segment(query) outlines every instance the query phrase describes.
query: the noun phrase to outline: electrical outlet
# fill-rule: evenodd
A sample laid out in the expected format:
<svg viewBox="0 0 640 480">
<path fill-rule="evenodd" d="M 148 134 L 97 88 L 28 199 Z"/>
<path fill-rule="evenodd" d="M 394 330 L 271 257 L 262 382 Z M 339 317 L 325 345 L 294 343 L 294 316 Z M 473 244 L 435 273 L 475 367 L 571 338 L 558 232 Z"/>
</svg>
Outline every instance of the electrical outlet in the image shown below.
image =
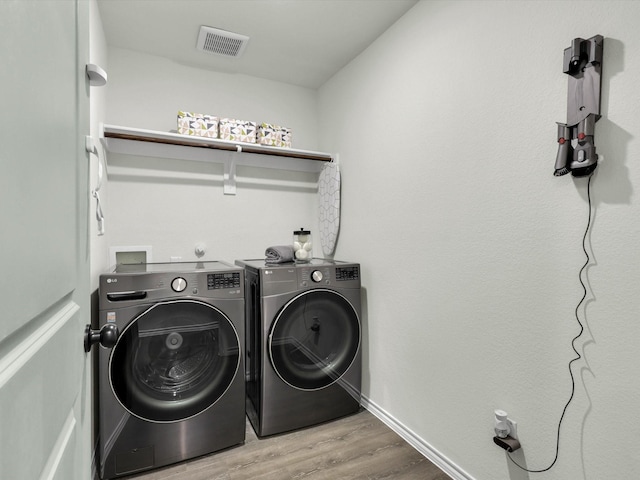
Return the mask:
<svg viewBox="0 0 640 480">
<path fill-rule="evenodd" d="M 500 410 L 495 410 L 494 413 L 495 417 L 494 422 L 494 428 L 497 436 L 502 437 L 509 436 L 514 439 L 518 439 L 517 432 L 517 422 L 516 422 L 509 418 L 507 412 Z"/>
<path fill-rule="evenodd" d="M 508 417 L 507 412 L 500 410 L 494 410 L 494 428 L 495 436 L 492 438 L 495 444 L 508 452 L 512 452 L 521 448 L 521 445 L 517 437 L 517 423 Z"/>
</svg>

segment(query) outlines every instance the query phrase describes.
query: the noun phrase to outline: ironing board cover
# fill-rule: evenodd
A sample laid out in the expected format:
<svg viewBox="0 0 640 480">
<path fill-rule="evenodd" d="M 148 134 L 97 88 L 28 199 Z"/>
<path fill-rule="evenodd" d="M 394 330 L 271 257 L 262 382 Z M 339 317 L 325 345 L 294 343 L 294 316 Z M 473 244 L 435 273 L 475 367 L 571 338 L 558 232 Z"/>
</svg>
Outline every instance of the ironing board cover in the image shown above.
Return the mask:
<svg viewBox="0 0 640 480">
<path fill-rule="evenodd" d="M 318 186 L 319 221 L 320 235 L 320 239 L 324 255 L 331 256 L 335 249 L 339 229 L 340 215 L 340 174 L 338 164 L 331 162 L 324 165 L 319 177 Z"/>
</svg>

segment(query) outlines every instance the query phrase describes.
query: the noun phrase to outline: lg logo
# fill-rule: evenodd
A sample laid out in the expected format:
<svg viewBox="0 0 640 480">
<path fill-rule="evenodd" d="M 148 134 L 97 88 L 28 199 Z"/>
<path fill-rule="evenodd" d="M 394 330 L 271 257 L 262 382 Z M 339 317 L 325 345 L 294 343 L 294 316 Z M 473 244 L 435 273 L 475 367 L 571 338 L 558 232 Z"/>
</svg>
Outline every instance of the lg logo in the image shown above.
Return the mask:
<svg viewBox="0 0 640 480">
<path fill-rule="evenodd" d="M 117 283 L 118 279 L 116 278 L 107 278 L 106 282 L 109 284 L 112 283 Z"/>
</svg>

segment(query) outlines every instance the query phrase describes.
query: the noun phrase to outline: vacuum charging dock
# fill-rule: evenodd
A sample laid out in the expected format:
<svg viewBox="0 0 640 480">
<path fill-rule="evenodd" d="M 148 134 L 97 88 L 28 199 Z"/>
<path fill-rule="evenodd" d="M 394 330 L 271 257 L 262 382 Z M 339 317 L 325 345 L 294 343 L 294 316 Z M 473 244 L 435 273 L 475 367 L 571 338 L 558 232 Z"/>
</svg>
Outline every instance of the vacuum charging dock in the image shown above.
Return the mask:
<svg viewBox="0 0 640 480">
<path fill-rule="evenodd" d="M 554 175 L 559 176 L 565 175 L 570 172 L 577 177 L 588 176 L 596 169 L 598 158 L 594 141 L 595 124 L 600 118 L 601 74 L 603 51 L 603 38 L 600 34 L 588 39 L 576 38 L 572 41 L 570 48 L 564 49 L 563 72 L 568 74 L 567 123 L 558 123 L 558 140 L 559 146 L 556 159 Z"/>
</svg>

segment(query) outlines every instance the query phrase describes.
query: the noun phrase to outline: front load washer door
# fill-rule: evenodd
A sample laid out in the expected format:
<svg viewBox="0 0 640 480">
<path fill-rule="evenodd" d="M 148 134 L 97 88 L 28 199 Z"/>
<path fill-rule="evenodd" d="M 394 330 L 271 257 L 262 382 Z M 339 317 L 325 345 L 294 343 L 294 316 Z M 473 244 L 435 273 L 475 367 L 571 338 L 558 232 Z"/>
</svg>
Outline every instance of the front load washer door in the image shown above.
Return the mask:
<svg viewBox="0 0 640 480">
<path fill-rule="evenodd" d="M 109 368 L 110 382 L 115 395 L 124 408 L 137 417 L 154 422 L 170 422 L 182 420 L 199 414 L 215 403 L 227 391 L 237 372 L 240 360 L 240 344 L 238 335 L 232 323 L 220 310 L 206 303 L 188 300 L 178 300 L 157 303 L 133 319 L 121 334 L 111 354 Z"/>
<path fill-rule="evenodd" d="M 353 306 L 342 295 L 330 290 L 316 289 L 302 293 L 291 300 L 281 309 L 272 325 L 269 337 L 269 352 L 272 364 L 279 377 L 292 387 L 303 390 L 319 390 L 336 382 L 350 367 L 358 353 L 361 335 L 359 318 Z"/>
</svg>

